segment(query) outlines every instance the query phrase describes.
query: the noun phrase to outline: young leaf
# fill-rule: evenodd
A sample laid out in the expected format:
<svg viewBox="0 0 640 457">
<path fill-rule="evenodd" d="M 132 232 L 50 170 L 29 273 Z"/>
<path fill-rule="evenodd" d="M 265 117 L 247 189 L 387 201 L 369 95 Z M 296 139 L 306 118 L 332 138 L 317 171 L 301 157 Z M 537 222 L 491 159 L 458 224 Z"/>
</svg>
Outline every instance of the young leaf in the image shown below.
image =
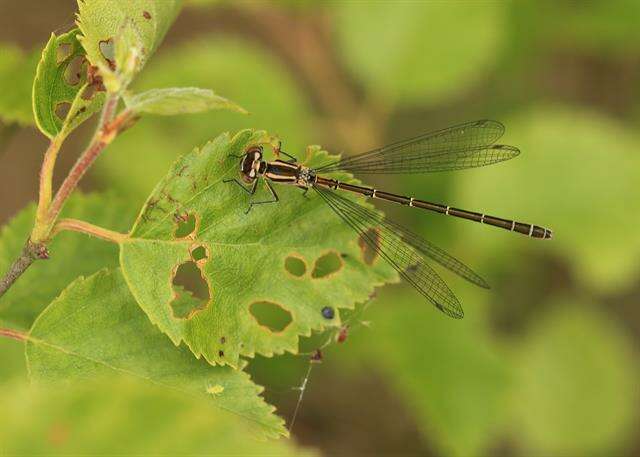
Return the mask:
<svg viewBox="0 0 640 457">
<path fill-rule="evenodd" d="M 27 363 L 32 380 L 41 383 L 64 382 L 116 374 L 126 375 L 145 380 L 157 385 L 195 397 L 211 405 L 244 418 L 258 436 L 275 437 L 286 434 L 282 420 L 273 414 L 274 409 L 259 396 L 262 388 L 253 383 L 245 372 L 227 367 L 212 367 L 204 361 L 194 359 L 186 348 L 176 348 L 153 326 L 135 303 L 119 270 L 103 270 L 90 277 L 77 279 L 42 313 L 33 325 L 26 344 Z"/>
<path fill-rule="evenodd" d="M 0 93 L 0 120 L 6 124 L 16 123 L 23 126 L 32 125 L 34 121 L 31 103 L 31 94 L 32 86 L 31 77 L 35 72 L 40 56 L 40 51 L 35 52 L 25 55 L 19 48 L 9 44 L 0 44 L 0 85 L 3 89 Z"/>
<path fill-rule="evenodd" d="M 180 10 L 182 1 L 178 0 L 132 0 L 128 1 L 98 0 L 78 0 L 78 25 L 82 33 L 80 40 L 86 52 L 89 62 L 94 65 L 109 65 L 110 56 L 106 56 L 105 48 L 117 35 L 124 21 L 130 20 L 139 34 L 145 56 L 150 57 L 158 46 Z"/>
<path fill-rule="evenodd" d="M 262 131 L 243 130 L 233 137 L 224 134 L 181 158 L 153 191 L 126 241 L 121 244 L 120 260 L 124 275 L 134 296 L 151 320 L 177 344 L 184 340 L 198 358 L 203 355 L 212 363 L 239 366 L 239 356 L 252 356 L 257 353 L 269 356 L 287 351 L 296 352 L 299 335 L 309 335 L 311 331 L 340 326 L 339 308 L 352 308 L 355 303 L 366 300 L 375 287 L 396 278 L 395 273 L 384 262 L 374 261 L 372 265 L 365 265 L 357 237 L 350 227 L 342 223 L 312 190 L 305 198 L 299 188 L 277 185 L 280 203 L 256 206 L 248 215 L 249 195 L 234 183 L 223 180 L 238 177 L 238 158 L 249 146 L 269 143 L 274 139 Z M 178 267 L 194 258 L 208 288 L 208 302 L 185 318 L 175 316 L 171 304 L 177 298 L 171 284 Z M 257 311 L 264 302 L 285 315 L 284 327 L 272 328 L 261 321 Z M 314 147 L 308 150 L 308 164 L 317 165 L 336 158 Z M 324 255 L 333 259 L 334 266 L 331 274 L 317 274 L 316 267 Z M 300 259 L 307 267 L 302 275 L 287 270 L 288 257 Z M 271 196 L 261 186 L 254 199 L 266 200 Z M 198 260 L 193 253 L 201 246 L 206 256 Z M 325 317 L 324 308 L 335 309 L 334 317 Z M 189 234 L 189 220 L 195 225 Z"/>
<path fill-rule="evenodd" d="M 109 243 L 77 233 L 62 232 L 55 237 L 49 246 L 50 259 L 35 263 L 0 299 L 0 319 L 7 321 L 13 327 L 25 329 L 29 328 L 37 316 L 72 280 L 81 275 L 89 275 L 104 267 L 117 267 L 117 247 Z M 98 194 L 84 195 L 75 192 L 63 210 L 62 217 L 70 217 L 80 219 L 118 231 L 126 231 L 135 217 L 135 203 L 123 200 L 111 194 Z M 35 205 L 31 204 L 24 209 L 0 230 L 0 275 L 4 273 L 19 254 L 31 230 L 35 214 Z"/>
<path fill-rule="evenodd" d="M 250 431 L 242 420 L 212 408 L 198 398 L 191 398 L 180 393 L 129 378 L 109 378 L 80 383 L 67 389 L 36 387 L 16 382 L 4 384 L 0 397 L 3 413 L 0 417 L 0 439 L 4 455 L 54 455 L 119 456 L 132 455 L 147 456 L 244 455 L 303 456 L 315 456 L 313 451 L 296 446 L 293 440 L 255 440 L 248 437 Z"/>
<path fill-rule="evenodd" d="M 101 108 L 104 98 L 104 94 L 96 92 L 87 98 L 85 94 L 89 90 L 84 59 L 85 54 L 78 40 L 78 29 L 74 29 L 59 36 L 53 34 L 44 49 L 35 76 L 32 95 L 33 113 L 38 127 L 47 137 L 52 138 L 59 134 L 66 135 Z M 62 109 L 66 107 L 70 107 L 65 114 Z"/>
<path fill-rule="evenodd" d="M 147 113 L 163 115 L 173 115 L 185 113 L 194 113 L 219 109 L 226 109 L 246 114 L 248 112 L 238 105 L 231 101 L 215 94 L 212 90 L 196 88 L 167 88 L 165 89 L 153 89 L 124 98 L 128 108 L 137 113 Z"/>
</svg>

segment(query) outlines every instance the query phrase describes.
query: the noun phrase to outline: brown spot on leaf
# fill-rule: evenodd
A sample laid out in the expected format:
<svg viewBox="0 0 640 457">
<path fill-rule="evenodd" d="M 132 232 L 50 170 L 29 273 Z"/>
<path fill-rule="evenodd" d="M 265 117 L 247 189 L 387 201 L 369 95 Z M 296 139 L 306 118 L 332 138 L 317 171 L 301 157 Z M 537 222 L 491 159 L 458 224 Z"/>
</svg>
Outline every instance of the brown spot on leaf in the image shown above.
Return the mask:
<svg viewBox="0 0 640 457">
<path fill-rule="evenodd" d="M 279 304 L 267 301 L 259 301 L 250 305 L 250 313 L 263 328 L 265 328 L 271 332 L 281 332 L 285 330 L 288 325 L 292 322 L 292 314 Z"/>
<path fill-rule="evenodd" d="M 151 14 L 147 11 L 143 11 L 143 17 L 148 20 L 150 20 L 152 18 Z"/>
<path fill-rule="evenodd" d="M 379 230 L 377 229 L 369 228 L 365 233 L 360 235 L 358 242 L 361 252 L 363 261 L 368 265 L 372 265 L 378 257 L 378 250 L 380 241 Z M 375 245 L 376 249 L 373 249 Z"/>
</svg>

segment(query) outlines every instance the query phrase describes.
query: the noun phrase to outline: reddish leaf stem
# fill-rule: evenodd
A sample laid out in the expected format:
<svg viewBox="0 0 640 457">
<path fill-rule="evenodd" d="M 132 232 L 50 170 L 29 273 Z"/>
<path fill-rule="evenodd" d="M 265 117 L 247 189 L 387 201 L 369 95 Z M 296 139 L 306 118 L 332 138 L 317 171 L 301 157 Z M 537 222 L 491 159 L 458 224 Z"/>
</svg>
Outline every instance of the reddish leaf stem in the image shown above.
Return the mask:
<svg viewBox="0 0 640 457">
<path fill-rule="evenodd" d="M 115 243 L 120 243 L 128 238 L 128 234 L 112 231 L 89 223 L 81 220 L 71 219 L 61 219 L 55 226 L 51 235 L 54 236 L 61 231 L 65 230 L 78 232 L 82 233 Z"/>
<path fill-rule="evenodd" d="M 20 341 L 26 341 L 27 337 L 27 335 L 21 332 L 11 329 L 0 328 L 0 336 L 2 336 Z"/>
</svg>

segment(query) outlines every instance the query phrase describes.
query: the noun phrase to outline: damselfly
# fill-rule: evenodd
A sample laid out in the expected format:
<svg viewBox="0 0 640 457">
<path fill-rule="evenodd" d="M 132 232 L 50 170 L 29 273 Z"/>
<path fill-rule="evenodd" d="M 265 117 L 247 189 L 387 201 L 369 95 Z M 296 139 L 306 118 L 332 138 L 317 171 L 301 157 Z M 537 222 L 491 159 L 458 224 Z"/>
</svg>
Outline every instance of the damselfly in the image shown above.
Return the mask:
<svg viewBox="0 0 640 457">
<path fill-rule="evenodd" d="M 245 187 L 240 180 L 230 179 L 225 182 L 234 182 L 251 195 L 255 194 L 259 179 L 263 178 L 272 196 L 271 200 L 251 201 L 247 213 L 254 205 L 279 202 L 278 196 L 271 183 L 294 185 L 307 191 L 312 188 L 345 223 L 352 227 L 373 251 L 388 262 L 407 281 L 440 310 L 454 318 L 463 318 L 462 308 L 458 300 L 438 274 L 427 264 L 428 258 L 478 286 L 488 288 L 488 284 L 477 274 L 458 260 L 423 238 L 335 191 L 340 190 L 469 220 L 523 234 L 534 238 L 547 239 L 552 237 L 552 231 L 544 227 L 474 212 L 339 181 L 322 175 L 340 171 L 367 174 L 421 173 L 465 169 L 494 164 L 516 157 L 521 152 L 515 147 L 496 143 L 504 133 L 504 126 L 497 121 L 480 120 L 429 133 L 354 156 L 344 158 L 314 169 L 296 163 L 296 158 L 276 148 L 276 153 L 289 157 L 288 161 L 279 159 L 269 162 L 263 160 L 262 146 L 251 146 L 240 159 L 240 178 L 250 187 Z"/>
</svg>

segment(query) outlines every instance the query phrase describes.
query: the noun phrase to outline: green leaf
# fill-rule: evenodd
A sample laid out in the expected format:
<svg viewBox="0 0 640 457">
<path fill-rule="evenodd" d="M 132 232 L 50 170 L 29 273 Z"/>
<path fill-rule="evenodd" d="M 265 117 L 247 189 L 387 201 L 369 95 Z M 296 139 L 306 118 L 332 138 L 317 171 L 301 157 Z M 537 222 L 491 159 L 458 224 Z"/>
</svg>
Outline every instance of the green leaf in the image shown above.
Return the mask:
<svg viewBox="0 0 640 457">
<path fill-rule="evenodd" d="M 220 109 L 226 109 L 242 113 L 247 114 L 246 110 L 227 99 L 217 95 L 212 91 L 207 89 L 193 88 L 167 88 L 165 89 L 154 89 L 147 91 L 125 98 L 128 108 L 137 113 L 147 113 L 163 115 L 173 115 L 185 113 L 195 113 Z"/>
<path fill-rule="evenodd" d="M 363 81 L 372 96 L 394 103 L 418 105 L 422 102 L 439 102 L 454 94 L 459 93 L 484 76 L 495 60 L 504 36 L 503 18 L 506 5 L 501 2 L 475 4 L 468 2 L 368 2 L 364 8 L 360 2 L 338 2 L 336 6 L 336 31 L 345 62 L 359 79 Z"/>
<path fill-rule="evenodd" d="M 342 370 L 357 370 L 354 375 L 368 376 L 373 366 L 395 391 L 415 417 L 420 431 L 429 443 L 435 447 L 435 455 L 455 455 L 460 456 L 489 455 L 488 449 L 506 419 L 508 394 L 512 379 L 511 370 L 500 348 L 490 337 L 490 329 L 483 319 L 483 305 L 491 294 L 448 276 L 443 274 L 466 307 L 467 312 L 464 320 L 452 320 L 440 314 L 407 285 L 390 287 L 384 290 L 363 316 L 351 324 L 357 328 L 362 320 L 370 324 L 351 333 L 344 351 L 336 351 L 331 355 L 340 356 Z"/>
<path fill-rule="evenodd" d="M 534 326 L 524 344 L 513 354 L 518 368 L 518 389 L 514 392 L 513 411 L 514 424 L 528 450 L 527 455 L 622 455 L 627 453 L 621 447 L 632 438 L 637 414 L 635 406 L 639 400 L 638 365 L 633 349 L 634 343 L 608 313 L 597 311 L 591 306 L 573 300 L 557 300 L 547 308 L 555 310 Z"/>
<path fill-rule="evenodd" d="M 554 229 L 554 239 L 545 241 L 534 240 L 471 224 L 458 224 L 453 227 L 473 239 L 477 254 L 484 257 L 487 265 L 495 265 L 497 260 L 508 266 L 523 259 L 524 250 L 555 253 L 569 260 L 578 279 L 587 285 L 605 291 L 619 290 L 637 279 L 637 272 L 640 265 L 640 239 L 637 235 L 637 225 L 640 220 L 640 156 L 633 152 L 640 148 L 640 135 L 611 119 L 580 111 L 540 106 L 506 122 L 508 129 L 504 142 L 518 146 L 523 152 L 516 160 L 464 174 L 464 179 L 456 180 L 457 196 L 451 199 L 453 205 L 495 215 L 538 224 Z"/>
<path fill-rule="evenodd" d="M 151 320 L 177 344 L 184 340 L 198 358 L 203 355 L 212 363 L 238 366 L 240 355 L 251 356 L 257 353 L 268 356 L 286 351 L 297 352 L 298 335 L 308 335 L 313 331 L 341 325 L 338 311 L 333 319 L 323 318 L 323 307 L 350 308 L 357 302 L 364 301 L 375 287 L 397 277 L 390 267 L 380 262 L 370 266 L 364 264 L 355 232 L 335 216 L 322 199 L 311 191 L 306 199 L 296 187 L 278 186 L 277 191 L 281 200 L 278 204 L 258 206 L 245 215 L 249 196 L 234 183 L 222 180 L 238 177 L 238 157 L 251 145 L 270 143 L 275 140 L 263 131 L 243 130 L 233 137 L 226 133 L 178 160 L 152 193 L 131 232 L 131 238 L 121 244 L 121 266 L 132 293 Z M 175 317 L 171 304 L 175 297 L 171 282 L 178 266 L 191 260 L 191 252 L 202 245 L 207 251 L 207 258 L 198 262 L 198 267 L 208 283 L 210 301 L 188 318 Z M 252 305 L 267 302 L 284 310 L 289 322 L 283 329 L 272 330 L 260 324 Z M 313 277 L 316 262 L 327 253 L 335 257 L 338 269 L 328 277 Z M 297 276 L 285 270 L 286 259 L 291 256 L 301 258 L 306 264 L 305 275 Z M 335 158 L 313 146 L 307 151 L 310 165 L 324 163 Z M 191 234 L 179 238 L 176 234 L 180 219 L 195 218 L 195 228 Z M 269 198 L 266 190 L 262 189 L 255 195 L 256 199 Z"/>
<path fill-rule="evenodd" d="M 251 439 L 246 424 L 237 418 L 214 409 L 197 398 L 186 397 L 177 392 L 153 386 L 128 378 L 109 378 L 78 384 L 66 389 L 35 387 L 17 383 L 4 384 L 0 399 L 4 412 L 0 417 L 0 439 L 4 455 L 175 455 L 243 455 L 312 456 L 314 452 L 296 446 L 292 440 L 276 440 L 262 441 Z"/>
<path fill-rule="evenodd" d="M 57 37 L 54 33 L 42 52 L 41 60 L 38 65 L 33 85 L 32 99 L 34 116 L 38 127 L 47 137 L 52 138 L 58 134 L 67 135 L 79 125 L 100 109 L 104 99 L 104 94 L 95 92 L 87 99 L 83 98 L 89 89 L 86 72 L 86 64 L 82 64 L 85 54 L 78 40 L 78 29 L 74 29 Z M 66 116 L 58 111 L 65 105 L 69 107 Z"/>
<path fill-rule="evenodd" d="M 94 239 L 78 233 L 62 232 L 53 239 L 49 246 L 51 259 L 36 262 L 0 299 L 0 320 L 5 320 L 14 327 L 25 329 L 29 328 L 39 313 L 77 276 L 91 274 L 103 267 L 115 267 L 118 263 L 116 246 L 102 240 Z M 119 198 L 112 194 L 98 194 L 84 195 L 75 192 L 68 200 L 61 217 L 71 217 L 83 220 L 118 231 L 126 231 L 135 217 L 135 209 L 132 204 Z M 10 221 L 0 232 L 0 275 L 4 273 L 19 254 L 31 230 L 35 216 L 35 205 L 31 204 Z"/>
<path fill-rule="evenodd" d="M 32 77 L 35 73 L 40 54 L 39 50 L 25 55 L 19 48 L 13 45 L 2 43 L 0 47 L 0 85 L 3 89 L 0 93 L 0 120 L 6 124 L 16 123 L 22 126 L 32 125 L 34 121 L 31 103 Z"/>
<path fill-rule="evenodd" d="M 182 1 L 178 0 L 135 0 L 115 2 L 111 0 L 78 0 L 78 25 L 82 33 L 80 40 L 86 52 L 89 62 L 94 65 L 109 65 L 109 62 L 105 59 L 104 50 L 110 39 L 113 40 L 118 34 L 125 21 L 130 21 L 138 32 L 141 40 L 144 54 L 147 59 L 152 55 L 161 42 L 180 10 Z"/>
<path fill-rule="evenodd" d="M 196 360 L 186 348 L 176 348 L 153 326 L 135 303 L 119 270 L 103 270 L 90 277 L 76 280 L 39 316 L 29 334 L 26 346 L 27 361 L 31 380 L 40 383 L 64 382 L 117 374 L 128 375 L 196 398 L 200 401 L 243 418 L 257 435 L 267 437 L 275 437 L 287 434 L 282 420 L 273 414 L 274 408 L 265 403 L 259 395 L 262 388 L 253 383 L 245 372 L 227 367 L 212 367 L 202 360 Z"/>
</svg>

